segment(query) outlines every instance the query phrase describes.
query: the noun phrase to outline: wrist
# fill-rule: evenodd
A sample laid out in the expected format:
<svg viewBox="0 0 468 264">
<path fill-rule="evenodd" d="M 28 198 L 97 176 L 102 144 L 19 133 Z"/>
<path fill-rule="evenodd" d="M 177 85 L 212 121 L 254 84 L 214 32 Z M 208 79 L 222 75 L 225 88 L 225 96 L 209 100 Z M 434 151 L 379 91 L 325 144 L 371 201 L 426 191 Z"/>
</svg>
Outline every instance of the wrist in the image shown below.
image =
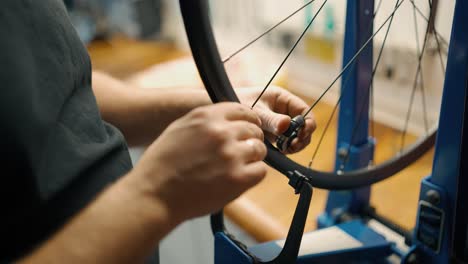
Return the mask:
<svg viewBox="0 0 468 264">
<path fill-rule="evenodd" d="M 125 185 L 124 189 L 129 193 L 129 197 L 138 201 L 139 207 L 146 211 L 148 215 L 147 216 L 151 223 L 168 232 L 174 228 L 184 220 L 178 218 L 174 210 L 166 200 L 161 197 L 160 186 L 149 181 L 145 176 L 140 174 L 140 172 L 134 170 L 127 175 L 121 182 Z"/>
</svg>

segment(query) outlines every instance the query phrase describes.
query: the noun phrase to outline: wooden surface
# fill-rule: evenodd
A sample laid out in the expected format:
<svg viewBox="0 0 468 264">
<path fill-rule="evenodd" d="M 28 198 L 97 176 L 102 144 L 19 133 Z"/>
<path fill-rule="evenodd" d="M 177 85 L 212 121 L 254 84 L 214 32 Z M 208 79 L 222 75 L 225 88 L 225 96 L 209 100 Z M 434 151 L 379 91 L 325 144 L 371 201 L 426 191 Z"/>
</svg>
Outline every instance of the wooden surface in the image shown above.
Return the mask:
<svg viewBox="0 0 468 264">
<path fill-rule="evenodd" d="M 267 177 L 263 182 L 229 205 L 226 209 L 226 215 L 260 242 L 285 237 L 297 202 L 297 198 L 287 183 L 286 178 L 275 171 L 270 169 Z M 89 47 L 94 69 L 104 71 L 120 78 L 126 78 L 155 64 L 183 56 L 187 53 L 177 51 L 171 44 L 145 43 L 120 38 L 107 42 L 94 43 Z M 372 187 L 372 194 L 371 203 L 376 207 L 378 212 L 406 228 L 412 228 L 415 221 L 417 200 L 419 193 L 419 184 L 421 179 L 430 173 L 432 162 L 433 152 L 429 152 L 419 161 L 400 173 L 388 180 L 377 184 Z M 375 132 L 378 143 L 376 150 L 376 162 L 378 163 L 392 156 L 399 150 L 400 138 L 398 132 L 380 124 L 375 124 Z M 314 111 L 318 126 L 312 144 L 305 150 L 298 154 L 292 156 L 294 160 L 306 165 L 310 161 L 318 139 L 322 133 L 332 108 L 325 104 L 319 104 Z M 333 167 L 334 160 L 336 120 L 329 129 L 319 153 L 314 163 L 314 168 L 331 171 Z M 324 209 L 327 195 L 327 191 L 315 189 L 306 230 L 313 230 L 316 226 L 316 218 Z"/>
<path fill-rule="evenodd" d="M 121 79 L 125 79 L 136 73 L 148 68 L 156 64 L 183 57 L 188 55 L 187 52 L 182 52 L 176 49 L 174 45 L 169 43 L 161 43 L 149 41 L 145 42 L 137 41 L 122 37 L 116 37 L 111 40 L 107 41 L 102 40 L 93 42 L 87 47 L 92 60 L 93 69 L 103 71 Z"/>
</svg>

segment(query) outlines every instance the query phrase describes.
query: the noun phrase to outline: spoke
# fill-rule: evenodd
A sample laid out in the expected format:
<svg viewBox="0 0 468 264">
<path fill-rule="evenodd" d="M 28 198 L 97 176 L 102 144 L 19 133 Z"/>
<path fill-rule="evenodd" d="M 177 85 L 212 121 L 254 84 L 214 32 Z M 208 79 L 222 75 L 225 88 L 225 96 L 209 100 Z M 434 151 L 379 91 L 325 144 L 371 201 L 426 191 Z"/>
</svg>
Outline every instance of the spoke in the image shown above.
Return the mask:
<svg viewBox="0 0 468 264">
<path fill-rule="evenodd" d="M 266 35 L 268 34 L 282 24 L 287 21 L 305 8 L 315 2 L 315 0 L 310 0 L 310 1 L 292 13 L 276 24 L 249 42 L 241 48 L 230 55 L 225 59 L 224 58 L 223 63 L 227 62 L 240 53 L 255 43 Z"/>
<path fill-rule="evenodd" d="M 446 69 L 445 63 L 442 56 L 441 44 L 439 38 L 437 34 L 434 34 L 434 37 L 436 41 L 437 47 L 440 62 L 442 70 L 442 71 L 445 77 Z"/>
<path fill-rule="evenodd" d="M 400 153 L 404 147 L 407 128 L 410 118 L 413 104 L 416 90 L 417 82 L 420 77 L 420 75 L 418 71 L 417 71 L 413 85 L 413 88 L 410 96 L 410 100 L 408 109 L 407 114 L 405 120 L 403 131 L 401 136 Z M 416 9 L 415 5 L 413 3 L 413 16 L 414 22 L 416 26 L 415 27 L 417 46 L 417 54 L 419 60 L 420 54 L 419 41 L 419 35 L 417 26 L 417 22 Z M 429 24 L 429 19 L 428 22 Z"/>
<path fill-rule="evenodd" d="M 370 134 L 372 138 L 373 137 L 375 136 L 375 131 L 374 112 L 374 86 L 372 85 L 370 93 L 370 105 L 369 114 L 371 122 Z M 384 0 L 380 0 L 377 5 L 376 9 L 374 13 L 374 20 L 377 15 L 381 7 L 382 1 Z M 371 81 L 373 82 L 373 78 Z"/>
<path fill-rule="evenodd" d="M 393 15 L 392 17 L 388 26 L 377 58 L 375 67 L 374 68 L 372 73 L 371 82 L 367 91 L 366 98 L 372 92 L 373 88 L 373 82 L 378 66 L 380 63 L 386 43 L 387 42 L 390 31 L 393 22 Z M 352 144 L 351 144 L 356 136 L 357 129 L 360 125 L 363 115 L 365 107 L 364 108 L 365 104 L 362 104 L 360 108 L 358 116 L 359 116 L 357 122 L 353 128 L 351 139 L 344 157 L 342 160 L 341 169 L 344 169 L 344 167 L 349 158 L 350 153 Z M 404 1 L 396 0 L 395 5 L 395 10 L 393 14 L 394 15 L 395 12 L 398 8 Z"/>
<path fill-rule="evenodd" d="M 318 103 L 325 95 L 335 84 L 342 76 L 354 62 L 365 49 L 374 38 L 390 20 L 393 20 L 393 18 L 396 12 L 405 0 L 400 0 L 402 1 L 398 3 L 398 0 L 397 1 L 398 4 L 393 11 L 390 15 L 382 24 L 376 31 L 364 44 L 342 70 L 340 73 L 334 80 L 325 90 L 304 115 L 305 116 L 311 112 L 315 107 Z"/>
<path fill-rule="evenodd" d="M 421 92 L 421 96 L 423 111 L 423 116 L 425 131 L 427 135 L 429 129 L 428 125 L 427 112 L 426 102 L 425 89 L 425 84 L 423 72 L 422 68 L 422 64 L 421 69 L 418 76 L 415 77 L 420 79 L 419 80 L 419 85 Z M 413 8 L 413 13 L 415 32 L 416 43 L 417 57 L 419 59 L 419 63 L 420 65 L 422 61 L 421 57 L 425 55 L 421 55 L 419 35 L 418 25 L 416 11 L 414 7 Z M 428 34 L 435 29 L 434 25 L 431 24 L 435 21 L 433 21 L 433 15 L 431 15 L 431 17 L 430 21 L 427 26 L 426 33 L 424 37 L 426 42 L 428 38 Z M 431 14 L 432 14 L 431 4 L 430 6 Z M 416 89 L 416 85 L 415 87 L 412 89 Z M 424 47 L 426 44 L 425 42 Z"/>
<path fill-rule="evenodd" d="M 308 166 L 310 170 L 310 168 L 312 168 L 313 163 L 316 158 L 317 155 L 322 143 L 331 123 L 336 112 L 340 104 L 343 97 L 343 93 L 340 93 L 340 95 L 327 122 L 323 132 L 317 144 L 317 146 L 310 161 Z M 343 89 L 347 89 L 346 88 L 349 82 L 351 75 L 348 75 L 345 80 L 343 84 Z M 353 70 L 355 65 L 356 64 L 353 64 Z"/>
<path fill-rule="evenodd" d="M 429 132 L 429 124 L 427 110 L 427 106 L 426 97 L 424 81 L 422 73 L 421 75 L 421 87 L 420 85 L 421 93 L 421 98 L 422 102 L 423 118 L 425 131 L 426 137 Z"/>
<path fill-rule="evenodd" d="M 425 15 L 424 14 L 416 4 L 414 1 L 415 0 L 410 0 L 411 3 L 416 10 L 417 12 L 425 21 L 429 23 L 429 18 Z M 437 32 L 437 31 L 434 27 L 434 31 L 435 35 L 439 37 L 439 41 L 440 39 L 443 43 L 443 45 L 448 46 L 449 45 L 447 40 L 445 40 L 443 36 Z"/>
<path fill-rule="evenodd" d="M 381 7 L 383 0 L 380 0 L 378 3 L 376 9 L 375 7 L 374 17 L 375 19 L 375 17 L 379 11 Z"/>
<path fill-rule="evenodd" d="M 375 136 L 375 129 L 374 112 L 374 86 L 375 85 L 371 84 L 370 95 L 370 105 L 369 116 L 371 124 L 370 131 L 370 136 L 374 138 Z M 373 82 L 373 79 L 370 81 Z"/>
<path fill-rule="evenodd" d="M 253 104 L 252 109 L 258 102 L 269 87 L 277 75 L 284 65 L 303 38 L 323 8 L 328 1 L 329 0 L 325 0 L 322 4 L 317 12 L 312 19 L 308 24 L 298 39 L 288 53 L 284 59 L 266 85 L 262 91 Z"/>
<path fill-rule="evenodd" d="M 401 137 L 400 153 L 401 153 L 405 145 L 406 132 L 407 132 L 409 120 L 411 115 L 412 108 L 414 100 L 415 94 L 416 89 L 414 88 L 412 91 L 410 98 L 409 108 L 407 113 L 404 125 L 404 128 Z"/>
<path fill-rule="evenodd" d="M 418 86 L 418 81 L 420 78 L 423 83 L 421 71 L 422 73 L 422 62 L 427 44 L 428 36 L 430 28 L 429 25 L 426 30 L 422 49 L 419 55 L 418 62 L 418 66 L 415 78 L 413 83 L 413 87 L 410 99 L 409 108 L 406 117 L 404 127 L 402 134 L 401 141 L 400 152 L 402 151 L 405 145 L 405 138 L 406 136 L 413 105 L 416 89 Z M 416 10 L 416 6 L 414 4 L 413 6 L 414 10 Z M 425 103 L 424 101 L 423 106 L 425 109 Z"/>
<path fill-rule="evenodd" d="M 441 44 L 439 38 L 439 37 L 435 32 L 436 29 L 435 24 L 435 20 L 434 22 L 434 26 L 432 29 L 431 35 L 434 37 L 437 45 L 437 49 L 441 66 L 443 74 L 443 76 L 445 76 L 446 70 L 444 61 L 442 55 Z M 434 8 L 438 8 L 438 0 L 435 0 L 434 5 L 432 0 L 429 0 L 429 4 L 431 11 L 433 7 Z"/>
<path fill-rule="evenodd" d="M 430 9 L 430 13 L 428 25 L 430 27 L 429 32 L 429 34 L 431 34 L 435 32 L 436 25 L 435 27 L 437 17 L 438 7 L 438 0 L 433 0 L 435 1 L 429 0 L 428 1 L 428 2 Z"/>
<path fill-rule="evenodd" d="M 415 32 L 416 46 L 417 54 L 418 59 L 420 55 L 420 49 L 419 32 L 417 19 L 416 10 L 413 6 L 413 20 Z"/>
<path fill-rule="evenodd" d="M 309 163 L 308 168 L 311 169 L 314 161 L 315 161 L 317 155 L 322 143 L 335 114 L 342 99 L 342 95 L 341 94 L 338 100 L 333 109 L 332 113 L 331 113 L 329 118 L 327 121 L 326 125 L 322 134 L 317 144 L 317 146 L 315 150 Z"/>
</svg>

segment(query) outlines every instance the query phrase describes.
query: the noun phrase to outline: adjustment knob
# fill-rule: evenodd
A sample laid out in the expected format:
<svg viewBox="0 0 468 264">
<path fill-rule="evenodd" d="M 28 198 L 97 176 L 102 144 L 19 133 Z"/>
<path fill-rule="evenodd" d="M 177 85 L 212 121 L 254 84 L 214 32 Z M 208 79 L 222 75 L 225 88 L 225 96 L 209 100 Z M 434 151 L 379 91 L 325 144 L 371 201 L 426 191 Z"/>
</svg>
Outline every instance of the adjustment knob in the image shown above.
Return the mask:
<svg viewBox="0 0 468 264">
<path fill-rule="evenodd" d="M 287 150 L 290 146 L 293 140 L 298 137 L 300 130 L 304 127 L 305 123 L 305 120 L 302 114 L 291 119 L 290 125 L 286 132 L 285 132 L 280 136 L 277 137 L 276 144 L 278 149 L 283 152 Z"/>
</svg>

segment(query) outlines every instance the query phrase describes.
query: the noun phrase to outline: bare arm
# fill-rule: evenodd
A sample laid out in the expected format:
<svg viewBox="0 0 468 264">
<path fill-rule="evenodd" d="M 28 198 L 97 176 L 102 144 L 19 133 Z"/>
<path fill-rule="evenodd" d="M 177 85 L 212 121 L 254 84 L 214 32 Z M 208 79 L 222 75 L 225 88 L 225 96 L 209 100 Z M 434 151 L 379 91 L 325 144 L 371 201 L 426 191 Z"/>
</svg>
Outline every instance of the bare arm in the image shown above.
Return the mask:
<svg viewBox="0 0 468 264">
<path fill-rule="evenodd" d="M 97 72 L 93 72 L 93 88 L 103 119 L 119 128 L 124 134 L 130 145 L 147 145 L 154 141 L 170 123 L 186 114 L 193 109 L 200 106 L 207 105 L 211 103 L 205 89 L 142 89 L 135 87 L 129 87 L 123 82 L 103 73 Z"/>
<path fill-rule="evenodd" d="M 99 196 L 91 205 L 72 220 L 59 232 L 34 252 L 17 263 L 142 263 L 147 256 L 154 250 L 159 240 L 169 232 L 178 222 L 171 219 L 164 204 L 150 196 L 145 194 L 144 187 L 130 176 L 126 176 Z"/>
</svg>

